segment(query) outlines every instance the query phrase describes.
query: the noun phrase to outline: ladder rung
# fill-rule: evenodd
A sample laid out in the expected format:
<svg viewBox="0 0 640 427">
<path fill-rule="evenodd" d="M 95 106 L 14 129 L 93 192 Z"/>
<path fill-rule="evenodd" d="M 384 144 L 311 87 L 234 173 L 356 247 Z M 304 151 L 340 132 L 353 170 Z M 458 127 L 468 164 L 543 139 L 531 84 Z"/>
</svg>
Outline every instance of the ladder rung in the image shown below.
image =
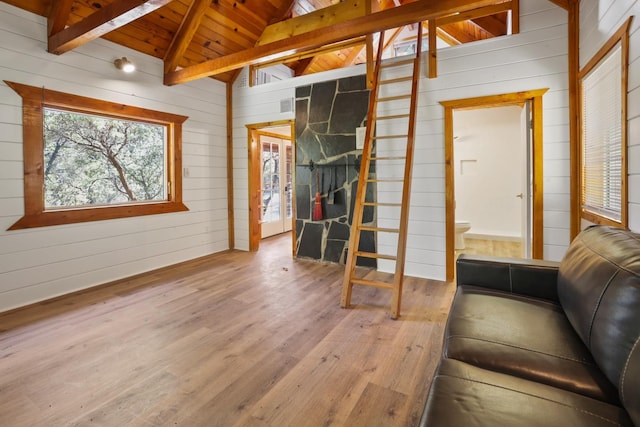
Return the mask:
<svg viewBox="0 0 640 427">
<path fill-rule="evenodd" d="M 363 178 L 358 185 L 358 200 L 354 203 L 359 216 L 354 216 L 355 233 L 350 241 L 342 286 L 341 307 L 346 308 L 350 306 L 353 285 L 357 284 L 377 287 L 392 290 L 391 316 L 394 320 L 399 316 L 406 248 L 409 200 L 409 192 L 402 190 L 402 200 L 398 202 L 398 197 L 389 193 L 399 185 L 406 189 L 410 183 L 406 181 L 411 173 L 412 162 L 409 161 L 414 150 L 417 86 L 420 73 L 423 26 L 417 24 L 417 47 L 415 56 L 406 56 L 383 61 L 382 54 L 384 47 L 384 31 L 380 34 L 378 52 L 376 59 L 374 82 L 370 107 L 367 116 L 368 122 L 375 124 L 377 120 L 408 119 L 407 135 L 393 135 L 393 129 L 384 135 L 376 136 L 371 131 L 367 135 L 367 152 L 363 154 L 363 164 L 368 167 L 371 160 L 396 160 L 397 163 L 380 163 L 391 166 L 391 170 L 376 177 L 371 175 Z M 370 275 L 373 280 L 355 277 L 358 257 L 395 261 L 395 270 L 393 283 L 388 283 Z M 398 233 L 398 249 L 396 254 L 382 254 L 361 250 L 362 234 L 371 232 Z M 391 222 L 381 223 L 391 228 L 362 224 L 367 211 L 373 206 L 382 206 L 399 207 L 400 219 L 397 223 Z M 393 187 L 381 194 L 385 195 L 384 201 L 366 201 L 363 193 L 372 187 L 367 185 L 378 182 L 400 183 L 398 185 L 384 185 L 379 186 L 383 191 L 387 187 Z M 392 151 L 381 153 L 381 157 L 375 157 L 376 140 L 391 139 Z M 410 82 L 390 88 L 386 93 L 381 93 L 381 86 L 401 82 Z M 401 102 L 384 104 L 395 108 L 386 110 L 382 105 L 379 109 L 378 102 L 401 100 Z M 394 169 L 404 163 L 404 178 Z M 404 69 L 397 68 L 388 73 L 383 73 L 383 69 L 405 65 Z M 406 150 L 406 155 L 400 150 L 403 145 Z M 390 122 L 401 124 L 405 122 Z M 411 76 L 408 75 L 411 67 Z"/>
<path fill-rule="evenodd" d="M 370 157 L 369 160 L 404 160 L 407 158 L 404 156 L 387 156 L 383 157 Z"/>
<path fill-rule="evenodd" d="M 404 65 L 413 63 L 415 59 L 415 57 L 411 57 L 403 60 L 391 61 L 381 64 L 381 68 L 389 68 L 391 67 Z"/>
<path fill-rule="evenodd" d="M 400 115 L 396 115 L 384 116 L 376 117 L 376 120 L 387 120 L 396 119 L 407 118 L 411 116 L 408 114 L 398 114 Z"/>
<path fill-rule="evenodd" d="M 376 231 L 379 233 L 399 233 L 401 229 L 397 228 L 389 228 L 377 227 L 373 227 L 366 225 L 362 225 L 361 227 L 360 225 L 360 230 L 369 231 Z"/>
<path fill-rule="evenodd" d="M 354 278 L 350 281 L 354 284 L 369 286 L 370 286 L 387 289 L 393 289 L 393 285 L 388 283 L 383 282 L 357 278 Z"/>
<path fill-rule="evenodd" d="M 383 80 L 379 82 L 380 85 L 391 84 L 407 81 L 412 81 L 414 77 L 410 76 L 406 76 L 408 77 L 403 77 L 391 79 Z"/>
<path fill-rule="evenodd" d="M 368 252 L 356 251 L 355 255 L 360 257 L 369 258 L 373 258 L 391 260 L 395 260 L 398 258 L 397 257 L 393 255 L 389 255 L 374 253 Z"/>
<path fill-rule="evenodd" d="M 404 179 L 398 178 L 392 178 L 394 179 L 388 178 L 390 179 L 366 179 L 366 182 L 376 182 L 385 183 L 400 182 L 404 182 Z"/>
<path fill-rule="evenodd" d="M 377 136 L 373 136 L 372 139 L 391 139 L 404 138 L 408 138 L 408 135 L 401 134 L 399 135 L 393 135 Z"/>
<path fill-rule="evenodd" d="M 364 201 L 363 206 L 375 206 L 394 207 L 401 207 L 402 205 L 403 204 L 399 203 L 379 202 L 365 202 Z"/>
<path fill-rule="evenodd" d="M 385 102 L 404 99 L 409 99 L 411 98 L 411 94 L 406 94 L 408 95 L 399 95 L 387 97 L 378 98 L 377 101 L 380 102 Z"/>
</svg>

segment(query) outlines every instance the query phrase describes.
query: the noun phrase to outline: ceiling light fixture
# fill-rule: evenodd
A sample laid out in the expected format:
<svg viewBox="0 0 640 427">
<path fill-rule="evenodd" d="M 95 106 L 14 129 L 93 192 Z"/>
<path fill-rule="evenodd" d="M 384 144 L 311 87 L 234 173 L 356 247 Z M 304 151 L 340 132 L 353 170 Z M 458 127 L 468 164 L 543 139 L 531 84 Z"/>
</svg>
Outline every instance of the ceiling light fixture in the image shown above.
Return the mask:
<svg viewBox="0 0 640 427">
<path fill-rule="evenodd" d="M 115 67 L 120 70 L 125 71 L 123 72 L 129 73 L 133 72 L 135 69 L 135 65 L 125 57 L 121 57 L 123 58 L 116 59 L 114 62 Z"/>
</svg>

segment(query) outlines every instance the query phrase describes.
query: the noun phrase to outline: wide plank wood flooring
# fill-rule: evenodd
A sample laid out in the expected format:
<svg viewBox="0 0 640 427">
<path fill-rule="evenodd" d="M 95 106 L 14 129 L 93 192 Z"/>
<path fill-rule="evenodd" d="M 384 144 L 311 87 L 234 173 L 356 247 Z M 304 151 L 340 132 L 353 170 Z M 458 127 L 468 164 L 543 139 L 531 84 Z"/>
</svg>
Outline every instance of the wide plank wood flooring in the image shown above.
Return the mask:
<svg viewBox="0 0 640 427">
<path fill-rule="evenodd" d="M 415 426 L 418 422 L 431 378 L 439 359 L 444 324 L 454 290 L 453 284 L 410 278 L 405 281 L 401 318 L 395 322 L 388 317 L 390 294 L 382 289 L 354 287 L 353 309 L 339 308 L 343 267 L 290 258 L 290 237 L 264 240 L 258 253 L 230 251 L 0 315 L 0 426 Z"/>
<path fill-rule="evenodd" d="M 465 238 L 465 248 L 456 252 L 456 254 L 463 253 L 473 255 L 484 255 L 502 257 L 522 258 L 522 244 L 517 241 L 495 240 L 471 238 Z"/>
</svg>

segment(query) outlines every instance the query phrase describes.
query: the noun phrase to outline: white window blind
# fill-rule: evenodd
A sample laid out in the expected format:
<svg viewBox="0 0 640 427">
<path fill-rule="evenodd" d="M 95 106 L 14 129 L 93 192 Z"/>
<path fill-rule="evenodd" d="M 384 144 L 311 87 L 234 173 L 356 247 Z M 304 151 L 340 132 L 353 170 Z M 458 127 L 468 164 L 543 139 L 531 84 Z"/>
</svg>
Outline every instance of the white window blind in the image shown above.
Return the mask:
<svg viewBox="0 0 640 427">
<path fill-rule="evenodd" d="M 622 219 L 623 166 L 622 113 L 622 48 L 620 42 L 582 79 L 582 201 L 582 209 L 618 222 Z"/>
</svg>

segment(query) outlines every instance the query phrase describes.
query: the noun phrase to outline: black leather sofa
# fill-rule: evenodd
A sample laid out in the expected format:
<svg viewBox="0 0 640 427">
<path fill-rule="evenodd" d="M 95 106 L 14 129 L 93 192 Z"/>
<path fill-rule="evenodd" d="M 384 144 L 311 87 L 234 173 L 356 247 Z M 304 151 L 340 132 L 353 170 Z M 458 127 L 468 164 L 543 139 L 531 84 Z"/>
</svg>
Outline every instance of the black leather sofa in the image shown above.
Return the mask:
<svg viewBox="0 0 640 427">
<path fill-rule="evenodd" d="M 580 233 L 572 243 L 561 263 L 495 258 L 461 256 L 457 263 L 457 288 L 445 331 L 442 358 L 434 376 L 420 424 L 427 427 L 518 426 L 640 426 L 640 235 L 611 227 L 595 226 Z"/>
</svg>

